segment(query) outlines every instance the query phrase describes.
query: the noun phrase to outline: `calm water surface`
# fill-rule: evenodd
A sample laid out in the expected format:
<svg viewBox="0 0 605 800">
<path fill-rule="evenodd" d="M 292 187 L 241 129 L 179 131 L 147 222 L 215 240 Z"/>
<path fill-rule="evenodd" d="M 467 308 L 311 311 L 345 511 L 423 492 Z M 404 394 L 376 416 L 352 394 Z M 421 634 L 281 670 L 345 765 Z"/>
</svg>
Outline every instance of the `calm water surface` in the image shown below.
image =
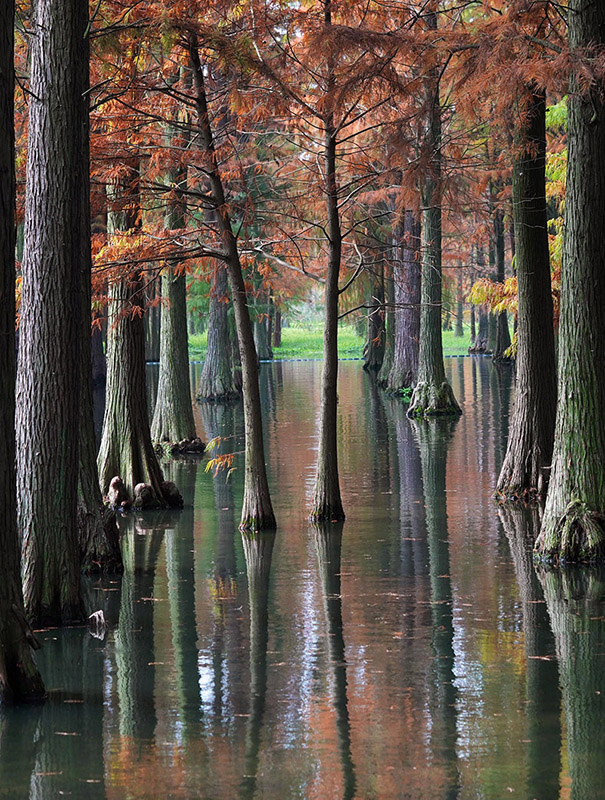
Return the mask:
<svg viewBox="0 0 605 800">
<path fill-rule="evenodd" d="M 486 358 L 447 359 L 448 374 L 465 412 L 458 421 L 408 422 L 401 404 L 379 393 L 357 363 L 342 362 L 339 393 L 341 480 L 347 519 L 343 526 L 313 527 L 307 522 L 316 458 L 320 363 L 280 363 L 262 366 L 268 466 L 279 529 L 276 534 L 244 539 L 237 529 L 241 500 L 242 463 L 228 478 L 205 471 L 205 460 L 167 464 L 166 473 L 183 489 L 185 511 L 130 515 L 121 520 L 126 571 L 122 579 L 97 580 L 86 586 L 91 609 L 103 608 L 111 626 L 104 640 L 82 629 L 44 631 L 38 660 L 51 695 L 45 707 L 7 710 L 0 719 L 0 797 L 31 798 L 337 798 L 569 798 L 588 800 L 605 797 L 605 601 L 605 576 L 597 571 L 557 574 L 534 570 L 528 545 L 539 521 L 529 512 L 499 510 L 490 498 L 506 444 L 512 378 L 506 368 L 498 370 Z M 241 406 L 197 408 L 199 430 L 208 439 L 219 436 L 223 453 L 242 450 Z"/>
</svg>

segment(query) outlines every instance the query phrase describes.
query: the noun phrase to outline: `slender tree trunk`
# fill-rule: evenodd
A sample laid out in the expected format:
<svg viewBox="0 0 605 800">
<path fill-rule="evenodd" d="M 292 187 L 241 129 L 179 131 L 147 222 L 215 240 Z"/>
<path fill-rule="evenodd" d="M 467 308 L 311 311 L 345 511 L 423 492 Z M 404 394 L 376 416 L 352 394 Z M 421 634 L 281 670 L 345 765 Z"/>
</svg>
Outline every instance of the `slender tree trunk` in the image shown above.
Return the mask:
<svg viewBox="0 0 605 800">
<path fill-rule="evenodd" d="M 32 34 L 25 236 L 17 392 L 17 483 L 19 491 L 18 516 L 22 536 L 24 601 L 29 617 L 38 624 L 62 624 L 82 620 L 83 608 L 80 590 L 80 552 L 77 527 L 79 401 L 80 397 L 82 290 L 80 230 L 74 224 L 79 212 L 81 155 L 78 151 L 81 122 L 77 107 L 79 50 L 83 45 L 76 0 L 39 0 L 36 5 Z"/>
<path fill-rule="evenodd" d="M 197 41 L 192 34 L 188 47 L 190 62 L 193 71 L 200 138 L 207 163 L 205 168 L 216 208 L 216 216 L 224 251 L 235 316 L 237 336 L 241 360 L 245 433 L 245 461 L 244 494 L 240 528 L 245 529 L 270 529 L 276 526 L 275 518 L 270 497 L 265 464 L 260 396 L 258 380 L 258 365 L 246 293 L 237 244 L 232 228 L 217 160 L 208 110 L 203 69 L 200 61 Z"/>
<path fill-rule="evenodd" d="M 259 276 L 258 281 L 260 284 L 257 289 L 254 305 L 255 313 L 253 326 L 255 346 L 259 360 L 265 361 L 274 359 L 271 345 L 270 324 L 270 316 L 271 312 L 269 295 L 266 289 L 262 287 L 262 277 Z"/>
<path fill-rule="evenodd" d="M 113 282 L 109 289 L 108 306 L 108 346 L 107 360 L 108 368 L 105 411 L 102 438 L 98 456 L 98 464 L 101 489 L 105 495 L 113 478 L 119 475 L 131 496 L 139 483 L 147 484 L 151 489 L 148 504 L 162 506 L 166 504 L 164 480 L 151 440 L 146 392 L 144 329 L 143 314 L 143 286 L 139 272 L 135 272 Z M 108 188 L 114 208 L 108 212 L 108 236 L 113 237 L 140 225 L 138 194 L 139 190 L 139 166 L 137 162 L 128 166 L 128 173 L 120 183 Z"/>
<path fill-rule="evenodd" d="M 213 274 L 209 303 L 207 349 L 197 394 L 197 401 L 205 401 L 228 402 L 238 397 L 238 391 L 235 382 L 232 364 L 232 349 L 229 331 L 228 308 L 228 282 L 227 271 L 223 265 L 219 264 Z"/>
<path fill-rule="evenodd" d="M 157 303 L 161 294 L 160 283 L 156 280 L 151 280 L 146 288 L 146 303 L 147 307 L 144 319 L 145 343 L 145 356 L 146 362 L 158 363 L 160 359 L 161 341 L 161 311 L 160 307 Z"/>
<path fill-rule="evenodd" d="M 508 499 L 542 499 L 546 491 L 545 469 L 550 468 L 553 445 L 556 403 L 556 373 L 553 326 L 553 312 L 548 241 L 545 184 L 546 135 L 545 126 L 545 94 L 534 87 L 529 90 L 529 107 L 521 109 L 524 126 L 518 132 L 516 146 L 520 149 L 513 166 L 513 209 L 515 224 L 518 291 L 518 332 L 515 404 L 505 459 L 498 480 L 497 493 Z"/>
<path fill-rule="evenodd" d="M 342 237 L 338 204 L 338 190 L 336 178 L 336 135 L 332 115 L 328 114 L 325 121 L 324 138 L 325 187 L 328 224 L 329 257 L 325 287 L 325 310 L 323 344 L 323 364 L 321 386 L 320 422 L 318 456 L 312 519 L 316 521 L 337 521 L 345 518 L 340 492 L 338 467 L 337 440 L 338 312 L 339 289 L 338 282 L 341 263 Z M 331 0 L 324 0 L 324 15 L 326 27 L 331 25 Z"/>
<path fill-rule="evenodd" d="M 280 348 L 282 345 L 282 313 L 280 309 L 276 307 L 275 311 L 273 331 L 273 339 L 272 344 L 274 348 Z"/>
<path fill-rule="evenodd" d="M 478 320 L 479 318 L 477 336 L 472 339 L 472 343 L 469 349 L 469 353 L 485 353 L 488 351 L 489 333 L 489 319 L 488 312 L 480 305 L 477 309 Z M 485 256 L 483 246 L 477 246 L 477 272 L 480 277 L 485 277 Z"/>
<path fill-rule="evenodd" d="M 504 216 L 502 208 L 499 207 L 494 209 L 493 219 L 496 266 L 496 280 L 502 284 L 505 279 L 505 241 Z M 505 354 L 511 344 L 510 334 L 508 326 L 508 316 L 505 310 L 497 314 L 497 329 L 496 344 L 493 359 L 503 362 L 511 360 Z"/>
<path fill-rule="evenodd" d="M 438 415 L 460 414 L 461 410 L 445 375 L 443 356 L 441 323 L 442 301 L 442 216 L 441 211 L 442 189 L 442 130 L 439 91 L 440 67 L 434 66 L 427 80 L 428 120 L 425 145 L 431 157 L 422 192 L 422 255 L 420 337 L 418 379 L 408 412 L 409 416 L 420 417 Z M 427 26 L 433 30 L 437 30 L 437 13 L 430 9 L 426 15 Z"/>
<path fill-rule="evenodd" d="M 193 448 L 203 451 L 203 444 L 197 439 L 193 413 L 189 366 L 188 341 L 186 309 L 186 274 L 177 261 L 168 265 L 161 277 L 161 295 L 163 302 L 160 308 L 160 333 L 158 389 L 151 430 L 152 440 L 158 442 L 166 442 L 179 445 L 178 453 Z M 176 187 L 176 198 L 168 200 L 164 221 L 165 228 L 169 230 L 184 229 L 186 225 L 186 202 L 182 193 L 187 187 L 187 166 L 171 167 L 167 174 L 166 184 Z M 174 127 L 169 135 L 173 140 L 177 135 Z"/>
<path fill-rule="evenodd" d="M 0 550 L 2 554 L 0 582 L 0 707 L 4 702 L 41 698 L 44 694 L 44 685 L 32 657 L 30 647 L 35 641 L 26 623 L 20 577 L 20 558 L 16 514 L 15 431 L 15 244 L 14 217 L 15 191 L 14 152 L 14 75 L 13 56 L 14 0 L 7 0 L 0 8 L 0 353 L 0 438 L 2 444 L 0 451 Z"/>
<path fill-rule="evenodd" d="M 537 543 L 537 551 L 544 557 L 568 561 L 601 558 L 605 555 L 605 458 L 605 313 L 605 227 L 602 223 L 602 212 L 605 205 L 605 104 L 599 92 L 585 92 L 578 78 L 573 78 L 568 103 L 568 156 L 563 265 L 562 274 L 558 375 L 558 396 L 553 459 L 542 530 Z M 570 0 L 568 18 L 571 49 L 605 45 L 605 4 L 581 0 Z"/>
<path fill-rule="evenodd" d="M 387 387 L 393 361 L 395 330 L 394 332 L 395 320 L 395 289 L 393 275 L 393 260 L 385 266 L 384 281 L 385 309 L 384 319 L 385 331 L 385 343 L 384 354 L 378 377 L 378 385 L 383 388 Z M 396 252 L 394 243 L 390 250 Z"/>
<path fill-rule="evenodd" d="M 404 213 L 402 239 L 400 244 L 401 260 L 395 273 L 395 332 L 393 362 L 387 386 L 389 393 L 398 394 L 414 385 L 417 377 L 420 333 L 421 269 L 420 220 L 409 210 Z"/>
<path fill-rule="evenodd" d="M 464 316 L 463 293 L 463 283 L 462 268 L 459 264 L 457 279 L 457 307 L 456 314 L 455 335 L 460 338 L 464 336 Z"/>
</svg>

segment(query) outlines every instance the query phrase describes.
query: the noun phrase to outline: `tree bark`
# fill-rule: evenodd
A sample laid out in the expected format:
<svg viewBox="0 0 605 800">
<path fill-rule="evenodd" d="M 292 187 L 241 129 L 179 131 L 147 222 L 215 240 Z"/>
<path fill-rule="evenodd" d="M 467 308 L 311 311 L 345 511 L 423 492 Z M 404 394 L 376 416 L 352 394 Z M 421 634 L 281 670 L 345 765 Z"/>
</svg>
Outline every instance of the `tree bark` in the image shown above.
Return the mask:
<svg viewBox="0 0 605 800">
<path fill-rule="evenodd" d="M 505 243 L 504 216 L 502 208 L 496 207 L 493 212 L 494 241 L 495 251 L 496 279 L 498 282 L 503 283 L 505 279 Z M 508 316 L 505 310 L 497 314 L 497 326 L 496 343 L 493 358 L 498 361 L 505 362 L 511 360 L 505 354 L 511 345 L 510 333 L 508 326 Z"/>
<path fill-rule="evenodd" d="M 384 354 L 377 381 L 378 385 L 383 388 L 387 387 L 393 361 L 395 330 L 394 332 L 395 320 L 395 292 L 392 257 L 390 261 L 385 267 L 384 280 L 385 312 L 384 318 L 385 334 L 385 341 Z M 393 241 L 391 248 L 391 253 L 397 252 Z"/>
<path fill-rule="evenodd" d="M 605 205 L 605 104 L 599 92 L 583 91 L 579 78 L 573 76 L 568 103 L 568 157 L 559 346 L 558 396 L 552 469 L 541 533 L 537 543 L 537 551 L 544 557 L 563 561 L 588 560 L 605 556 L 605 376 L 605 239 L 605 228 L 602 223 L 602 210 Z M 570 0 L 568 17 L 570 45 L 573 49 L 605 45 L 605 5 L 584 0 Z"/>
<path fill-rule="evenodd" d="M 79 47 L 76 79 L 77 83 L 75 100 L 79 123 L 77 127 L 79 138 L 77 143 L 79 160 L 78 189 L 80 196 L 75 211 L 73 225 L 78 234 L 82 286 L 81 315 L 81 355 L 79 434 L 78 522 L 82 572 L 89 572 L 121 570 L 122 562 L 119 544 L 119 535 L 114 512 L 105 508 L 99 485 L 94 422 L 92 338 L 91 333 L 91 248 L 89 117 L 89 64 L 90 52 L 89 39 L 86 33 L 89 17 L 87 4 L 77 4 L 77 24 Z M 105 359 L 101 349 L 101 361 L 105 378 Z M 97 340 L 101 339 L 101 331 L 96 328 Z"/>
<path fill-rule="evenodd" d="M 332 112 L 328 112 L 324 120 L 324 143 L 323 156 L 324 160 L 326 209 L 328 221 L 327 228 L 329 253 L 325 289 L 325 310 L 323 340 L 323 363 L 321 385 L 320 422 L 318 456 L 313 507 L 311 518 L 317 522 L 344 520 L 345 516 L 340 493 L 337 446 L 337 403 L 338 353 L 338 309 L 339 291 L 338 284 L 342 252 L 342 236 L 338 200 L 338 187 L 336 177 L 336 160 L 337 146 L 335 125 Z M 331 0 L 324 0 L 324 23 L 327 29 L 332 25 Z M 334 79 L 333 56 L 328 58 L 327 77 L 328 91 L 333 87 Z"/>
<path fill-rule="evenodd" d="M 161 277 L 161 295 L 163 303 L 160 308 L 159 343 L 159 366 L 158 389 L 151 430 L 152 441 L 186 444 L 192 445 L 197 436 L 193 414 L 189 366 L 186 297 L 186 274 L 176 261 L 167 266 Z M 164 227 L 169 230 L 183 229 L 186 225 L 186 201 L 182 191 L 187 188 L 187 166 L 172 168 L 167 172 L 166 183 L 175 187 L 176 198 L 168 200 L 164 220 Z M 170 135 L 171 140 L 176 135 L 173 129 Z"/>
<path fill-rule="evenodd" d="M 270 496 L 266 472 L 262 426 L 262 417 L 258 379 L 258 365 L 245 287 L 236 239 L 234 235 L 216 155 L 207 102 L 203 69 L 200 60 L 197 40 L 193 34 L 188 43 L 188 53 L 194 76 L 195 96 L 200 138 L 206 161 L 205 169 L 216 209 L 216 216 L 223 247 L 235 316 L 237 336 L 241 358 L 245 437 L 245 464 L 243 505 L 240 528 L 258 530 L 276 528 L 276 523 Z"/>
<path fill-rule="evenodd" d="M 425 147 L 430 155 L 430 160 L 422 191 L 422 249 L 420 339 L 418 370 L 418 379 L 408 412 L 408 416 L 419 417 L 441 415 L 460 414 L 461 410 L 445 375 L 443 355 L 441 322 L 442 302 L 442 216 L 441 212 L 442 190 L 442 127 L 440 97 L 440 68 L 437 64 L 430 71 L 426 81 L 428 113 Z M 437 12 L 429 9 L 426 14 L 427 27 L 437 30 Z"/>
<path fill-rule="evenodd" d="M 9 0 L 0 7 L 0 371 L 2 378 L 0 386 L 0 530 L 1 573 L 0 578 L 0 707 L 4 702 L 41 698 L 45 694 L 42 679 L 33 660 L 30 647 L 35 641 L 26 623 L 20 577 L 20 559 L 16 512 L 15 427 L 15 242 L 14 216 L 15 194 L 14 145 L 14 68 L 13 64 L 14 42 L 14 2 Z"/>
<path fill-rule="evenodd" d="M 219 264 L 214 271 L 209 303 L 207 349 L 197 393 L 197 401 L 228 402 L 237 398 L 239 393 L 235 383 L 232 364 L 231 343 L 229 331 L 228 308 L 228 276 L 224 265 Z"/>
<path fill-rule="evenodd" d="M 545 114 L 546 106 L 544 92 L 530 86 L 528 93 L 528 107 L 519 110 L 525 123 L 518 131 L 516 145 L 518 152 L 513 167 L 513 210 L 515 226 L 518 291 L 518 313 L 515 403 L 506 454 L 497 485 L 497 493 L 506 499 L 519 500 L 541 500 L 545 494 L 552 456 L 556 405 L 556 372 L 553 325 L 553 311 L 547 226 L 545 169 L 546 147 Z"/>
<path fill-rule="evenodd" d="M 22 535 L 24 603 L 29 616 L 37 624 L 64 624 L 82 620 L 83 611 L 80 587 L 80 553 L 77 524 L 79 400 L 80 396 L 82 319 L 81 231 L 73 224 L 79 213 L 81 155 L 78 151 L 81 119 L 77 109 L 79 48 L 83 46 L 76 0 L 39 0 L 36 5 L 32 34 L 25 236 L 17 392 L 17 421 L 18 519 Z"/>
<path fill-rule="evenodd" d="M 404 212 L 402 238 L 400 245 L 401 259 L 395 270 L 395 327 L 393 361 L 387 384 L 387 392 L 398 395 L 405 389 L 413 386 L 417 378 L 420 332 L 421 276 L 420 221 L 412 211 L 408 210 Z"/>
<path fill-rule="evenodd" d="M 163 485 L 164 478 L 152 445 L 149 422 L 146 392 L 144 328 L 143 315 L 143 285 L 138 270 L 111 283 L 108 296 L 108 336 L 106 401 L 102 437 L 98 457 L 99 478 L 102 492 L 106 494 L 113 477 L 120 476 L 131 495 L 138 483 L 148 484 L 151 488 L 153 501 L 159 506 L 165 505 Z M 108 233 L 110 237 L 140 226 L 138 195 L 139 189 L 139 162 L 135 159 L 126 167 L 127 173 L 119 182 L 108 188 L 113 207 L 108 214 Z"/>
<path fill-rule="evenodd" d="M 363 368 L 370 373 L 378 374 L 381 368 L 385 351 L 384 280 L 384 262 L 382 258 L 379 270 L 375 262 L 372 274 L 372 283 L 367 324 L 367 338 L 364 350 L 364 363 Z"/>
</svg>

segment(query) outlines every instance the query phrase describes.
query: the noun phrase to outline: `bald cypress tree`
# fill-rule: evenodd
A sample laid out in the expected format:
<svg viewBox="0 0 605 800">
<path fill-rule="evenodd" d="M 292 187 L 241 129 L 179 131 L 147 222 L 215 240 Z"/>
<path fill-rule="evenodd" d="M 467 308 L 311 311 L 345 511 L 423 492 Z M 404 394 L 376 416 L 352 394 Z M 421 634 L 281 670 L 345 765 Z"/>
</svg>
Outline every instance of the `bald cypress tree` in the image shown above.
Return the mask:
<svg viewBox="0 0 605 800">
<path fill-rule="evenodd" d="M 0 354 L 0 436 L 3 445 L 0 449 L 0 550 L 2 554 L 0 574 L 0 704 L 6 701 L 43 696 L 44 690 L 43 683 L 31 656 L 30 643 L 34 641 L 30 635 L 25 622 L 20 576 L 20 562 L 16 518 L 15 447 L 14 415 L 15 411 L 15 318 L 14 211 L 15 189 L 14 160 L 13 96 L 14 86 L 13 47 L 14 3 L 10 0 L 5 0 L 0 9 Z"/>
</svg>

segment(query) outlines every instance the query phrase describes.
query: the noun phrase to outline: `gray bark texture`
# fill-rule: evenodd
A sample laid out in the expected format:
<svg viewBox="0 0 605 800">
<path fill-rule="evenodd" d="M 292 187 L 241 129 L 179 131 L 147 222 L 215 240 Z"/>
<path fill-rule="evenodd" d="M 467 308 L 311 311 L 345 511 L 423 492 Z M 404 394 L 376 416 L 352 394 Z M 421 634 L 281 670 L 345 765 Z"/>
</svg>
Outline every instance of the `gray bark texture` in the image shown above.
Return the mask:
<svg viewBox="0 0 605 800">
<path fill-rule="evenodd" d="M 197 40 L 192 33 L 188 45 L 188 53 L 194 77 L 195 99 L 200 140 L 207 163 L 205 168 L 216 210 L 216 217 L 223 248 L 234 310 L 242 373 L 245 443 L 244 495 L 240 528 L 259 530 L 276 528 L 276 523 L 270 496 L 265 463 L 260 395 L 258 377 L 258 363 L 248 305 L 247 295 L 239 255 L 237 241 L 233 232 L 216 154 L 207 101 L 203 68 L 200 59 Z"/>
<path fill-rule="evenodd" d="M 445 375 L 443 356 L 441 321 L 442 307 L 442 129 L 440 97 L 440 67 L 435 65 L 431 70 L 426 82 L 427 100 L 427 125 L 425 143 L 430 159 L 422 190 L 422 249 L 420 339 L 418 369 L 418 378 L 408 412 L 411 417 L 460 414 L 461 410 Z M 431 10 L 426 13 L 427 26 L 433 30 L 437 30 L 437 13 Z"/>
<path fill-rule="evenodd" d="M 159 366 L 158 389 L 151 431 L 152 439 L 159 442 L 179 443 L 183 446 L 197 438 L 193 413 L 189 366 L 186 296 L 186 275 L 177 263 L 171 263 L 161 276 L 161 295 L 163 302 L 160 308 L 159 355 Z M 168 185 L 177 186 L 175 199 L 169 199 L 164 220 L 165 227 L 169 230 L 185 228 L 186 219 L 185 214 L 186 204 L 181 191 L 187 188 L 187 168 L 173 168 L 168 172 L 166 181 Z"/>
<path fill-rule="evenodd" d="M 505 243 L 504 216 L 502 208 L 498 207 L 493 210 L 493 221 L 496 271 L 496 280 L 502 284 L 505 279 Z M 496 342 L 493 356 L 494 360 L 501 361 L 507 361 L 511 359 L 505 354 L 511 344 L 511 340 L 508 325 L 508 316 L 505 310 L 496 316 Z"/>
<path fill-rule="evenodd" d="M 43 683 L 32 657 L 30 648 L 33 638 L 25 619 L 20 573 L 20 558 L 16 512 L 15 433 L 15 246 L 14 213 L 15 195 L 13 102 L 14 82 L 13 52 L 14 2 L 7 0 L 0 8 L 0 374 L 2 378 L 0 385 L 0 494 L 0 550 L 2 554 L 0 573 L 0 706 L 7 702 L 40 698 L 44 695 Z"/>
<path fill-rule="evenodd" d="M 239 393 L 235 383 L 231 355 L 231 344 L 229 331 L 228 308 L 228 276 L 224 265 L 219 264 L 214 272 L 209 303 L 207 349 L 197 393 L 197 401 L 228 402 L 237 398 Z"/>
<path fill-rule="evenodd" d="M 409 209 L 404 214 L 400 246 L 400 261 L 396 262 L 394 269 L 395 301 L 394 324 L 395 322 L 393 360 L 386 389 L 389 393 L 398 394 L 414 385 L 417 377 L 420 333 L 421 272 L 420 225 L 419 218 Z"/>
<path fill-rule="evenodd" d="M 605 204 L 605 101 L 600 93 L 583 91 L 579 79 L 573 77 L 568 103 L 568 157 L 559 344 L 558 393 L 553 460 L 542 529 L 537 544 L 537 550 L 543 557 L 563 561 L 601 559 L 605 554 L 605 365 L 605 228 L 602 217 Z M 571 49 L 605 45 L 605 4 L 581 0 L 570 0 L 568 18 Z"/>
<path fill-rule="evenodd" d="M 80 161 L 78 186 L 79 196 L 72 225 L 77 234 L 80 251 L 80 263 L 82 287 L 81 310 L 81 323 L 79 439 L 78 505 L 77 512 L 82 571 L 89 572 L 121 570 L 122 562 L 119 544 L 119 535 L 114 512 L 104 507 L 98 476 L 94 422 L 93 387 L 93 369 L 91 325 L 91 274 L 92 270 L 90 245 L 91 237 L 89 128 L 89 39 L 84 34 L 88 25 L 88 6 L 81 2 L 77 7 L 77 26 L 82 44 L 79 49 L 76 78 L 76 105 L 79 122 L 77 126 L 79 137 L 77 144 Z M 102 352 L 101 331 L 96 329 L 97 342 L 101 345 L 100 361 L 105 375 L 105 359 Z"/>
<path fill-rule="evenodd" d="M 165 505 L 164 478 L 152 445 L 146 395 L 144 326 L 143 317 L 143 286 L 139 272 L 135 271 L 111 283 L 108 295 L 108 325 L 106 401 L 102 437 L 97 460 L 101 490 L 106 495 L 113 477 L 120 476 L 131 496 L 138 483 L 148 484 L 151 489 L 151 502 L 159 506 Z M 138 201 L 139 178 L 138 163 L 127 166 L 127 173 L 120 182 L 108 188 L 111 209 L 108 214 L 108 234 L 111 238 L 119 232 L 132 229 L 140 224 Z"/>
<path fill-rule="evenodd" d="M 546 135 L 545 126 L 545 95 L 531 86 L 519 110 L 519 119 L 525 121 L 517 133 L 515 146 L 518 152 L 513 167 L 513 207 L 516 243 L 516 266 L 518 285 L 518 313 L 515 403 L 505 457 L 497 484 L 497 494 L 506 499 L 519 500 L 541 500 L 545 494 L 552 455 L 556 404 L 556 375 L 550 266 L 548 240 L 545 182 Z"/>
<path fill-rule="evenodd" d="M 82 620 L 83 608 L 80 590 L 80 552 L 77 521 L 79 400 L 80 396 L 82 291 L 80 232 L 73 222 L 78 218 L 82 161 L 78 148 L 80 137 L 78 62 L 83 40 L 77 0 L 39 0 L 36 5 L 31 38 L 31 65 L 28 151 L 22 294 L 17 391 L 17 453 L 18 517 L 22 538 L 24 607 L 35 624 L 64 624 Z"/>
</svg>

